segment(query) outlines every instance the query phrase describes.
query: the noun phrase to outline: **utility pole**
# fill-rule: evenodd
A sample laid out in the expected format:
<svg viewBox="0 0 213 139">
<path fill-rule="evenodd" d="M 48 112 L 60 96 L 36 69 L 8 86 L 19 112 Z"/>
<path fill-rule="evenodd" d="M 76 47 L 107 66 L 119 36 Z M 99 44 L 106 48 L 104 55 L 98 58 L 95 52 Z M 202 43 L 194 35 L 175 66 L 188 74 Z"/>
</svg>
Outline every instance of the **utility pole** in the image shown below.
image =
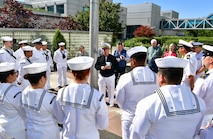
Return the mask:
<svg viewBox="0 0 213 139">
<path fill-rule="evenodd" d="M 89 45 L 90 49 L 90 56 L 94 58 L 95 59 L 94 63 L 96 62 L 97 58 L 98 42 L 99 25 L 99 0 L 90 0 L 90 29 L 89 31 L 90 41 Z M 91 69 L 90 81 L 90 85 L 95 88 L 98 88 L 98 73 L 94 66 Z"/>
</svg>

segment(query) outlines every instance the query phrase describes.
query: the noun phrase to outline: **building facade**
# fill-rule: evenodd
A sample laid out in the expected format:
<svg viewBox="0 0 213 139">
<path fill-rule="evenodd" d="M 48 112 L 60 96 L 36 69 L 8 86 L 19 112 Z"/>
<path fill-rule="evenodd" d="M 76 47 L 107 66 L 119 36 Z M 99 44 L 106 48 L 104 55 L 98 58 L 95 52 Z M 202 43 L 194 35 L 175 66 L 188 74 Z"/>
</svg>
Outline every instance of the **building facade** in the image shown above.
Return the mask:
<svg viewBox="0 0 213 139">
<path fill-rule="evenodd" d="M 65 17 L 70 16 L 70 15 L 75 16 L 75 14 L 79 11 L 89 10 L 86 7 L 86 5 L 89 5 L 89 1 L 87 0 L 50 0 L 25 0 L 25 3 L 30 4 L 35 8 L 39 7 L 40 8 L 45 10 L 46 11 L 51 12 L 56 14 L 60 14 L 60 15 Z M 105 0 L 111 2 L 113 1 L 111 0 Z"/>
</svg>

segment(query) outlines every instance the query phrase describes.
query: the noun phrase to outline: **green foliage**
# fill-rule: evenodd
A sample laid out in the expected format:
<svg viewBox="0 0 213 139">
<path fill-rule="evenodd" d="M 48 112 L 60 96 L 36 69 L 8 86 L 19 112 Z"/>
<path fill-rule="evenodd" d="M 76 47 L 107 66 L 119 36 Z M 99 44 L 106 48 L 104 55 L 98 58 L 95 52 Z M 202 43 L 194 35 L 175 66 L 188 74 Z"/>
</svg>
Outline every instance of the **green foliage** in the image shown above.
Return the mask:
<svg viewBox="0 0 213 139">
<path fill-rule="evenodd" d="M 213 31 L 211 30 L 188 30 L 184 31 L 185 34 L 192 37 L 209 37 L 213 36 Z"/>
<path fill-rule="evenodd" d="M 100 0 L 99 13 L 99 30 L 101 31 L 112 32 L 117 33 L 122 31 L 123 29 L 120 22 L 119 21 L 120 18 L 118 14 L 120 11 L 119 12 L 120 7 L 120 3 L 116 4 L 109 2 L 108 2 L 104 0 Z M 90 8 L 89 6 L 85 6 L 88 10 L 80 12 L 79 11 L 76 15 L 75 21 L 79 23 L 82 27 L 82 30 L 84 30 L 88 31 L 89 29 L 89 24 Z"/>
<path fill-rule="evenodd" d="M 204 43 L 204 44 L 213 45 L 213 37 L 194 37 L 178 36 L 163 36 L 161 37 L 154 37 L 157 41 L 159 45 L 160 43 L 162 47 L 166 49 L 171 43 L 175 43 L 173 44 L 178 45 L 179 40 L 182 39 L 186 41 L 198 41 Z M 140 45 L 146 46 L 146 47 L 150 46 L 150 44 L 151 38 L 139 37 L 137 38 L 133 38 L 125 41 L 124 43 L 126 47 L 132 47 Z"/>
<path fill-rule="evenodd" d="M 81 30 L 88 31 L 89 31 L 89 15 L 90 17 L 89 9 L 88 11 L 78 12 L 76 15 L 75 19 L 74 20 L 81 25 Z"/>
<path fill-rule="evenodd" d="M 55 34 L 53 38 L 53 48 L 52 46 L 51 50 L 53 54 L 55 50 L 56 51 L 58 48 L 58 43 L 63 42 L 65 42 L 65 48 L 67 44 L 66 45 L 66 41 L 63 35 L 58 28 L 55 32 Z"/>
</svg>

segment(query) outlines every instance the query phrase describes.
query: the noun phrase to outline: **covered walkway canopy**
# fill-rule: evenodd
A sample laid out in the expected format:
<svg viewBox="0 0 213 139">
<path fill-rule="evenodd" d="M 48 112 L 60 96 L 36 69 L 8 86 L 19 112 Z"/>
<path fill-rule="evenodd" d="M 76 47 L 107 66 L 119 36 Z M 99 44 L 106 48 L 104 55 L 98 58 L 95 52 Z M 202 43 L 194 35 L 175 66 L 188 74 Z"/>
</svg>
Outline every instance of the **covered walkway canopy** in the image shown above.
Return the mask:
<svg viewBox="0 0 213 139">
<path fill-rule="evenodd" d="M 188 19 L 162 19 L 160 23 L 160 29 L 167 30 L 197 30 L 202 29 L 209 30 L 213 30 L 213 14 L 211 14 L 205 18 Z"/>
</svg>

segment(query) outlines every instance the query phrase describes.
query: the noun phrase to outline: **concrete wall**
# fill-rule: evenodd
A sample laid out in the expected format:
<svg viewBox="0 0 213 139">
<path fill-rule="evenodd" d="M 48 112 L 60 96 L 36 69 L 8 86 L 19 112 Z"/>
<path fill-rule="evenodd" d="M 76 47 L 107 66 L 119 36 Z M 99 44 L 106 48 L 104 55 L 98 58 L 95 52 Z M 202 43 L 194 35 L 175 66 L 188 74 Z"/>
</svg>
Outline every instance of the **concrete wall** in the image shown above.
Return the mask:
<svg viewBox="0 0 213 139">
<path fill-rule="evenodd" d="M 160 15 L 161 11 L 161 7 L 155 4 L 151 3 L 143 3 L 145 4 L 130 5 L 126 6 L 127 8 L 127 26 L 140 25 L 146 25 L 152 27 L 156 33 L 157 36 L 159 33 L 159 25 L 161 17 Z"/>
<path fill-rule="evenodd" d="M 53 37 L 55 33 L 55 30 L 49 30 L 31 29 L 16 29 L 0 28 L 1 32 L 0 33 L 0 37 L 5 36 L 10 36 L 14 38 L 17 42 L 15 45 L 14 43 L 14 49 L 17 49 L 17 43 L 20 41 L 23 40 L 27 40 L 30 42 L 35 39 L 39 37 L 48 42 L 48 47 L 51 48 L 52 46 Z M 89 44 L 89 32 L 87 31 L 64 31 L 62 30 L 61 32 L 65 38 L 67 43 L 67 50 L 68 50 L 70 55 L 69 56 L 70 58 L 75 56 L 75 55 L 78 50 L 79 45 L 83 45 L 85 46 L 85 50 L 89 52 L 90 51 Z M 99 32 L 99 34 L 98 38 L 99 44 L 103 41 L 110 43 L 112 42 L 112 33 L 110 32 Z M 3 45 L 1 40 L 0 43 L 0 47 L 4 46 Z"/>
</svg>

